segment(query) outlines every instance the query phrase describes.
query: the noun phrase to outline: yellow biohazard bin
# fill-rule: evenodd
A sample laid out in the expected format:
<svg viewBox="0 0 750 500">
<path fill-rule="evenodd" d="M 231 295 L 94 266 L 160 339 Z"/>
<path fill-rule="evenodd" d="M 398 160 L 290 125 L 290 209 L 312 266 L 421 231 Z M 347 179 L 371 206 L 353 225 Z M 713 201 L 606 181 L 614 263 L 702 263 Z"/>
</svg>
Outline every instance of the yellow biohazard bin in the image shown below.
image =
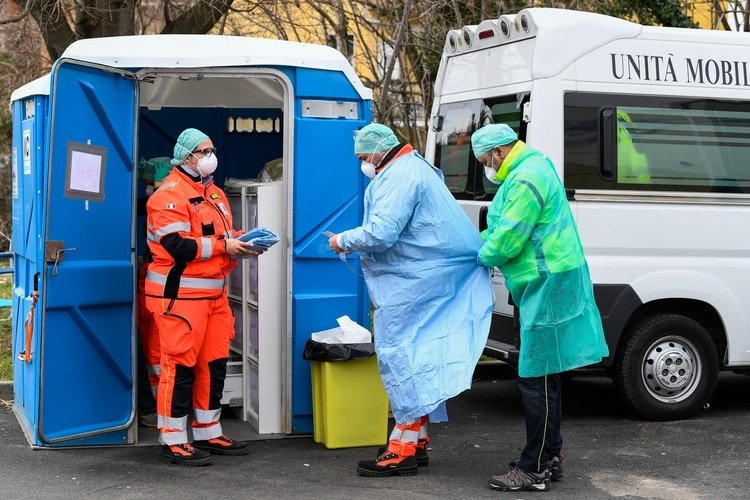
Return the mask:
<svg viewBox="0 0 750 500">
<path fill-rule="evenodd" d="M 388 417 L 388 400 L 378 370 L 376 357 L 372 356 L 366 359 L 339 361 L 312 361 L 314 442 L 322 443 L 329 449 L 338 448 L 385 445 L 387 439 Z"/>
</svg>

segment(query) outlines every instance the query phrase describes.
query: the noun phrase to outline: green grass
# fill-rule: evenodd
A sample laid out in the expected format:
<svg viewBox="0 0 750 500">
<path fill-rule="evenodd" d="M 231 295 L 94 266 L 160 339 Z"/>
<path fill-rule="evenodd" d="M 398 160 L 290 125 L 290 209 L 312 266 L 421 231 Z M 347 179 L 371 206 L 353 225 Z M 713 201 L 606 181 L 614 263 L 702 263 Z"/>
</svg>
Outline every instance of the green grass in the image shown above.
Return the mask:
<svg viewBox="0 0 750 500">
<path fill-rule="evenodd" d="M 0 309 L 0 380 L 13 380 L 13 361 L 11 341 L 11 310 L 8 306 Z M 0 275 L 0 298 L 8 298 L 12 297 L 12 274 Z"/>
</svg>

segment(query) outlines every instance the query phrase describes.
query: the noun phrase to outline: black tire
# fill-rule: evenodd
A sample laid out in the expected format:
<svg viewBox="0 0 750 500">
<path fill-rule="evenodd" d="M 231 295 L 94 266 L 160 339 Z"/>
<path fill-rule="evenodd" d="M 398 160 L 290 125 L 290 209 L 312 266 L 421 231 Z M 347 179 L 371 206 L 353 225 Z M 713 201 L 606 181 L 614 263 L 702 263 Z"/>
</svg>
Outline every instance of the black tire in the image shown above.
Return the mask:
<svg viewBox="0 0 750 500">
<path fill-rule="evenodd" d="M 613 377 L 618 396 L 628 408 L 644 418 L 654 420 L 674 420 L 688 417 L 704 406 L 712 397 L 718 378 L 719 363 L 715 344 L 708 333 L 700 324 L 685 316 L 674 314 L 658 314 L 643 320 L 630 329 L 619 350 L 613 373 Z"/>
</svg>

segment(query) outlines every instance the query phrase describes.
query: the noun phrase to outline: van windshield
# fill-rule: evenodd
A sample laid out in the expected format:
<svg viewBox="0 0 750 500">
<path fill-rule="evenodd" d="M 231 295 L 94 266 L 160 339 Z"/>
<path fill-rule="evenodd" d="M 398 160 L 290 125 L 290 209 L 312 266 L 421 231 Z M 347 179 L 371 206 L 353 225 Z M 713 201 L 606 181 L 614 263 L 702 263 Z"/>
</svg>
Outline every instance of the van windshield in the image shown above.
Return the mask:
<svg viewBox="0 0 750 500">
<path fill-rule="evenodd" d="M 490 201 L 499 187 L 486 180 L 482 166 L 473 155 L 470 142 L 471 134 L 483 125 L 494 123 L 506 123 L 517 132 L 521 140 L 525 140 L 525 125 L 521 119 L 522 104 L 528 100 L 529 94 L 513 95 L 488 99 L 478 99 L 440 105 L 438 123 L 436 133 L 435 166 L 441 169 L 445 177 L 446 185 L 457 199 Z"/>
</svg>

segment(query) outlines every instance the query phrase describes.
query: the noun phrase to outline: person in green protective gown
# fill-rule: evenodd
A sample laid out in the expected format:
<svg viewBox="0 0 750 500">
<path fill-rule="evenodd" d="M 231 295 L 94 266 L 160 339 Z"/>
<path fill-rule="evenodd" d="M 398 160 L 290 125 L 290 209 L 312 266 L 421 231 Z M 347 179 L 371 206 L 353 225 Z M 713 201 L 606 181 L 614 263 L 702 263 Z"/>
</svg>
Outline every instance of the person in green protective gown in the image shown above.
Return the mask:
<svg viewBox="0 0 750 500">
<path fill-rule="evenodd" d="M 507 124 L 490 124 L 476 131 L 471 137 L 473 153 L 484 166 L 487 179 L 500 185 L 488 211 L 487 229 L 481 233 L 484 243 L 477 256 L 484 266 L 499 268 L 520 316 L 519 386 L 526 415 L 527 442 L 519 458 L 510 462 L 510 472 L 490 478 L 490 487 L 503 491 L 536 490 L 544 491 L 549 488 L 549 481 L 562 479 L 562 439 L 560 429 L 561 372 L 599 362 L 608 355 L 600 316 L 594 300 L 593 288 L 580 240 L 563 186 L 550 159 L 518 139 L 516 134 Z"/>
</svg>

